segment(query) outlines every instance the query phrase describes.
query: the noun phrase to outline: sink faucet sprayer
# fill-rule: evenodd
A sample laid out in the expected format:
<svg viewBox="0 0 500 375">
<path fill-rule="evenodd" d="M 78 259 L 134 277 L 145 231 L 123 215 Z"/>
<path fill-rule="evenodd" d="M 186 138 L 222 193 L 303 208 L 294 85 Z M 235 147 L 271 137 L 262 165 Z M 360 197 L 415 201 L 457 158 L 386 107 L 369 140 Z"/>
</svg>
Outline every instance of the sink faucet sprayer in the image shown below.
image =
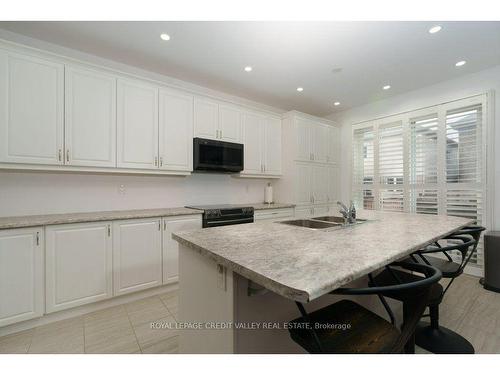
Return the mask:
<svg viewBox="0 0 500 375">
<path fill-rule="evenodd" d="M 356 210 L 353 201 L 350 202 L 350 206 L 349 209 L 346 205 L 339 201 L 337 201 L 337 205 L 341 206 L 340 212 L 344 218 L 347 225 L 348 224 L 355 224 L 356 222 Z"/>
</svg>

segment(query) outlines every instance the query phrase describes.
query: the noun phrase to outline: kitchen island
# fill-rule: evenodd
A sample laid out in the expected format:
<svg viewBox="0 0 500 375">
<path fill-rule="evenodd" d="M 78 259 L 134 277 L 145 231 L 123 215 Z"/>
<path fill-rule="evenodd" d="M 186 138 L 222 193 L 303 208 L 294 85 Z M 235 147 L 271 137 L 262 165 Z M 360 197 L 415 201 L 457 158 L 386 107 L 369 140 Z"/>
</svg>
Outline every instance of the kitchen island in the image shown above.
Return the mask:
<svg viewBox="0 0 500 375">
<path fill-rule="evenodd" d="M 202 323 L 194 329 L 181 329 L 180 350 L 185 353 L 267 353 L 301 352 L 299 348 L 289 339 L 287 331 L 276 327 L 297 317 L 298 313 L 294 301 L 305 302 L 309 312 L 339 299 L 327 293 L 349 283 L 365 283 L 364 276 L 425 246 L 467 225 L 472 224 L 472 220 L 458 217 L 379 212 L 375 211 L 359 211 L 358 217 L 369 220 L 364 223 L 346 227 L 336 227 L 318 230 L 284 224 L 279 222 L 212 228 L 174 234 L 173 238 L 180 243 L 179 265 L 180 269 L 179 319 L 184 323 Z M 236 329 L 235 324 L 244 324 L 244 329 Z M 264 323 L 272 323 L 264 329 Z"/>
</svg>

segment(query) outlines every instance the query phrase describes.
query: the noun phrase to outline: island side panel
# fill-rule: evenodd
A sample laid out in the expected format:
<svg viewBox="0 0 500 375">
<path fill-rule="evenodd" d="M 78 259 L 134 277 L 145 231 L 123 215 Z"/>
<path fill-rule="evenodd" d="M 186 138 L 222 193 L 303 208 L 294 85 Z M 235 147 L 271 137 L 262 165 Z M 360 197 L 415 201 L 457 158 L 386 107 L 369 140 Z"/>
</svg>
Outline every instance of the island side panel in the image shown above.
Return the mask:
<svg viewBox="0 0 500 375">
<path fill-rule="evenodd" d="M 233 273 L 224 269 L 225 277 L 219 274 L 217 263 L 190 248 L 180 244 L 179 249 L 179 323 L 200 323 L 205 327 L 205 323 L 220 322 L 233 322 L 234 314 Z M 179 348 L 180 353 L 193 354 L 216 353 L 230 354 L 234 352 L 234 337 L 233 328 L 228 329 L 180 329 Z"/>
</svg>

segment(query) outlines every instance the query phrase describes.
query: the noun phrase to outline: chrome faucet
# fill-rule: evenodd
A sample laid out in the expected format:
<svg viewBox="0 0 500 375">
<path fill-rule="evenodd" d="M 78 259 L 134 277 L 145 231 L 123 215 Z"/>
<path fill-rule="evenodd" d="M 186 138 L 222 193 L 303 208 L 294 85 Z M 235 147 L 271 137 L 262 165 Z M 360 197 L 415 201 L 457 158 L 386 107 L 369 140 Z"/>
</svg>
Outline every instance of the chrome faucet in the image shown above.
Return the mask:
<svg viewBox="0 0 500 375">
<path fill-rule="evenodd" d="M 351 200 L 349 209 L 346 205 L 339 201 L 337 201 L 337 205 L 340 206 L 340 212 L 344 218 L 346 224 L 355 224 L 356 222 L 356 210 L 353 202 Z"/>
</svg>

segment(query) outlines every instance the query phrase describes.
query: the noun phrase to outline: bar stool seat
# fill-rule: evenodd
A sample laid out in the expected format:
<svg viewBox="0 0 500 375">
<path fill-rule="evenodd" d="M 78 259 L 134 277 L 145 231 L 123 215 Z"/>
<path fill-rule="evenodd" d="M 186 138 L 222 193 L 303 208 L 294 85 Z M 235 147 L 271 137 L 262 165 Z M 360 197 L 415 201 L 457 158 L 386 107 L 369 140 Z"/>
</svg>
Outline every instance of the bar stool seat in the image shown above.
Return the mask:
<svg viewBox="0 0 500 375">
<path fill-rule="evenodd" d="M 429 257 L 425 259 L 433 266 L 439 269 L 442 273 L 444 278 L 449 278 L 453 276 L 462 274 L 463 270 L 460 269 L 461 265 L 455 262 L 446 259 L 442 259 L 434 257 Z M 421 264 L 428 264 L 424 260 L 417 256 L 414 258 Z M 407 258 L 407 261 L 410 261 L 411 258 Z"/>
<path fill-rule="evenodd" d="M 382 272 L 373 278 L 373 285 L 391 285 L 394 281 L 394 275 L 403 283 L 409 283 L 424 279 L 422 276 L 416 275 L 411 273 L 393 269 L 391 273 L 386 271 Z M 435 283 L 430 287 L 429 296 L 429 300 L 428 304 L 431 305 L 439 304 L 441 302 L 443 294 L 443 286 L 439 283 Z M 384 294 L 385 296 L 396 300 L 403 301 L 405 300 L 405 294 L 395 291 L 397 292 L 385 292 Z"/>
<path fill-rule="evenodd" d="M 384 319 L 360 305 L 350 300 L 344 300 L 332 304 L 309 314 L 309 325 L 317 327 L 316 332 L 323 348 L 323 352 L 336 354 L 357 353 L 361 354 L 380 353 L 391 353 L 395 343 L 400 335 L 399 330 L 390 323 Z M 303 328 L 292 328 L 290 332 L 291 338 L 311 354 L 320 352 L 309 329 Z M 303 326 L 307 323 L 300 317 L 290 322 L 292 326 Z M 332 327 L 323 329 L 319 327 L 333 324 L 350 328 L 345 329 Z"/>
</svg>

